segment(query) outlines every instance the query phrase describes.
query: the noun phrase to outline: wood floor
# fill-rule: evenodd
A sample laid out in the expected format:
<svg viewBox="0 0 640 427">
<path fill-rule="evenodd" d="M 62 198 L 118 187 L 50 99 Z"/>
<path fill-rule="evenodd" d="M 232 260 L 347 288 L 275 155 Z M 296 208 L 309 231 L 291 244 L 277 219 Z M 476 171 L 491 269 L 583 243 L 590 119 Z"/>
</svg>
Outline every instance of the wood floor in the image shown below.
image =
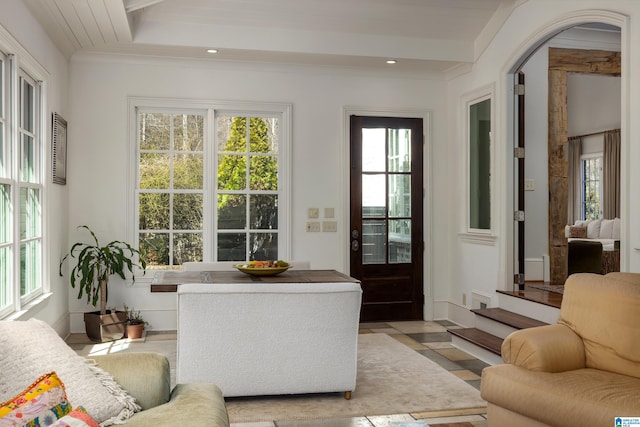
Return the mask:
<svg viewBox="0 0 640 427">
<path fill-rule="evenodd" d="M 525 291 L 506 291 L 498 290 L 497 292 L 532 301 L 554 307 L 560 308 L 562 300 L 562 294 L 536 289 L 529 286 L 531 284 L 545 284 L 545 282 L 525 282 Z"/>
</svg>

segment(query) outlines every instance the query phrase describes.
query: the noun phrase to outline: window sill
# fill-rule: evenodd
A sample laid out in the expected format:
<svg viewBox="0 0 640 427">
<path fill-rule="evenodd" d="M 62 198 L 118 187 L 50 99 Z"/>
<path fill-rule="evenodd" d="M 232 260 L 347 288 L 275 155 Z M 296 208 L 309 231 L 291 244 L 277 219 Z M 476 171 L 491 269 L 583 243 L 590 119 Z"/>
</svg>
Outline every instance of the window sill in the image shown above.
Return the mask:
<svg viewBox="0 0 640 427">
<path fill-rule="evenodd" d="M 28 314 L 40 306 L 53 295 L 50 291 L 49 293 L 44 293 L 31 301 L 24 306 L 20 311 L 14 312 L 10 314 L 2 320 L 19 320 L 24 316 Z"/>
<path fill-rule="evenodd" d="M 492 246 L 495 246 L 497 242 L 497 236 L 490 234 L 483 234 L 463 232 L 458 234 L 462 242 L 473 244 Z"/>
</svg>

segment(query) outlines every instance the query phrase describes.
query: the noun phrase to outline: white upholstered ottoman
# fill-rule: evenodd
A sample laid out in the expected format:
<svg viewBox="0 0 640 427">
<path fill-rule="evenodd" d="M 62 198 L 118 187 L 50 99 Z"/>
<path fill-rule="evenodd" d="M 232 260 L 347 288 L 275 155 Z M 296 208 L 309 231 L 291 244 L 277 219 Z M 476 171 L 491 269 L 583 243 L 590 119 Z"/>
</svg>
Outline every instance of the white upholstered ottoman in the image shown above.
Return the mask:
<svg viewBox="0 0 640 427">
<path fill-rule="evenodd" d="M 231 284 L 207 283 L 183 284 L 178 287 L 178 346 L 176 376 L 178 383 L 212 382 L 219 386 L 226 397 L 239 396 L 313 393 L 326 392 L 344 392 L 347 399 L 356 386 L 358 325 L 362 291 L 359 283 L 343 282 L 339 283 L 235 283 Z"/>
</svg>

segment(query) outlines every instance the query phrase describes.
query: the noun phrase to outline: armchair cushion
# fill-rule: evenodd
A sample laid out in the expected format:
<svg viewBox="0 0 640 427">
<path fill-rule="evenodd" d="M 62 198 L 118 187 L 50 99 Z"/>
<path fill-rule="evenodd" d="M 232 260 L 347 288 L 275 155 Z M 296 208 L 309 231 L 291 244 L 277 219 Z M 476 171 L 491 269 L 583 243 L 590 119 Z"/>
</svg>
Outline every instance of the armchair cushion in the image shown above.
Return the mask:
<svg viewBox="0 0 640 427">
<path fill-rule="evenodd" d="M 640 379 L 595 369 L 580 369 L 558 373 L 538 372 L 514 365 L 496 365 L 483 369 L 481 384 L 481 397 L 489 402 L 489 422 L 493 427 L 492 416 L 493 407 L 499 407 L 549 426 L 612 426 L 614 417 L 637 414 L 640 397 Z M 512 421 L 510 424 L 494 424 L 501 425 L 520 426 Z"/>
<path fill-rule="evenodd" d="M 118 384 L 134 397 L 139 405 L 144 410 L 158 406 L 169 401 L 171 391 L 169 362 L 164 355 L 157 353 L 134 352 L 136 353 L 117 353 L 101 356 L 92 356 L 91 359 L 95 360 L 99 367 L 110 373 Z"/>
</svg>

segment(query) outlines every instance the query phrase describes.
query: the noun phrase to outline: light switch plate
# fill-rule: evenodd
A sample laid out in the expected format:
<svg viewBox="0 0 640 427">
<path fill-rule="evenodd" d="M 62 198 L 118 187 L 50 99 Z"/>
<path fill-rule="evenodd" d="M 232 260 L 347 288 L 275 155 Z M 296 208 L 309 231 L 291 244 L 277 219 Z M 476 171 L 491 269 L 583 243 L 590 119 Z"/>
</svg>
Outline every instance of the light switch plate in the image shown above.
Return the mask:
<svg viewBox="0 0 640 427">
<path fill-rule="evenodd" d="M 321 230 L 321 223 L 318 221 L 308 221 L 306 224 L 306 231 L 309 232 L 320 232 Z"/>
<path fill-rule="evenodd" d="M 334 218 L 335 216 L 334 208 L 324 208 L 324 218 Z"/>
<path fill-rule="evenodd" d="M 337 232 L 337 221 L 323 221 L 322 224 L 322 231 L 325 232 Z"/>
<path fill-rule="evenodd" d="M 319 209 L 317 208 L 308 208 L 308 218 L 312 219 L 319 218 Z"/>
</svg>

